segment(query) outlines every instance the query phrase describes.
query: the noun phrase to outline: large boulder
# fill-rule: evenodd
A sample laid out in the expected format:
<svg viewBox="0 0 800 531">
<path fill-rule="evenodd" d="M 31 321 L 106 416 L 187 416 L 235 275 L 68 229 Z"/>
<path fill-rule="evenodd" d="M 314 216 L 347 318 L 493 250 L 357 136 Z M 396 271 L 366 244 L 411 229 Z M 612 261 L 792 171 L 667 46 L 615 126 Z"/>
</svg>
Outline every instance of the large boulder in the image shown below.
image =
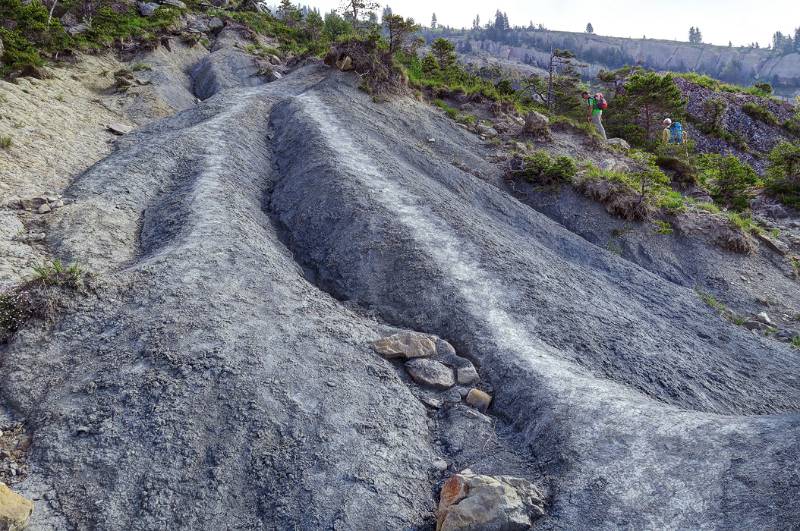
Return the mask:
<svg viewBox="0 0 800 531">
<path fill-rule="evenodd" d="M 544 502 L 542 493 L 527 480 L 508 476 L 495 476 L 477 475 L 468 470 L 464 470 L 448 479 L 442 487 L 437 514 L 437 531 L 507 531 L 531 529 L 535 521 L 544 514 Z"/>
<path fill-rule="evenodd" d="M 550 138 L 549 121 L 548 117 L 541 113 L 532 110 L 531 112 L 527 113 L 525 117 L 524 131 L 529 134 L 539 137 L 546 138 Z"/>
<path fill-rule="evenodd" d="M 33 502 L 17 494 L 10 489 L 4 483 L 0 482 L 0 529 L 7 531 L 20 531 L 26 528 L 28 521 L 33 510 Z"/>
<path fill-rule="evenodd" d="M 431 357 L 436 353 L 436 344 L 431 336 L 424 334 L 413 332 L 401 332 L 375 341 L 371 343 L 371 347 L 379 354 L 388 359 L 407 359 Z"/>
<path fill-rule="evenodd" d="M 452 369 L 437 361 L 423 358 L 419 358 L 408 361 L 405 365 L 407 371 L 414 381 L 420 385 L 434 389 L 445 390 L 455 385 L 455 380 Z"/>
</svg>

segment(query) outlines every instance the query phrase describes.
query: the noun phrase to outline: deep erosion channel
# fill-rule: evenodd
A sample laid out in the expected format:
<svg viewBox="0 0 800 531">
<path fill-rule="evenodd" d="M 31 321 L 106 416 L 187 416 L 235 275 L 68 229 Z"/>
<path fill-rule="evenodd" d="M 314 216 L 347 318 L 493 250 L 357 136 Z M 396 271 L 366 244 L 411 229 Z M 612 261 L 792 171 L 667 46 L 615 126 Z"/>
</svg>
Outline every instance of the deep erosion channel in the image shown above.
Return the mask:
<svg viewBox="0 0 800 531">
<path fill-rule="evenodd" d="M 448 337 L 479 364 L 496 391 L 495 412 L 512 422 L 528 449 L 553 478 L 555 488 L 552 526 L 710 527 L 779 525 L 800 520 L 800 508 L 788 493 L 797 489 L 798 415 L 798 356 L 789 349 L 767 343 L 720 321 L 687 290 L 666 282 L 595 247 L 469 174 L 411 153 L 413 132 L 384 127 L 365 110 L 342 108 L 341 88 L 324 84 L 276 106 L 271 121 L 280 176 L 272 195 L 271 209 L 289 233 L 289 242 L 298 260 L 314 274 L 316 283 L 337 296 L 377 309 L 390 322 Z"/>
</svg>

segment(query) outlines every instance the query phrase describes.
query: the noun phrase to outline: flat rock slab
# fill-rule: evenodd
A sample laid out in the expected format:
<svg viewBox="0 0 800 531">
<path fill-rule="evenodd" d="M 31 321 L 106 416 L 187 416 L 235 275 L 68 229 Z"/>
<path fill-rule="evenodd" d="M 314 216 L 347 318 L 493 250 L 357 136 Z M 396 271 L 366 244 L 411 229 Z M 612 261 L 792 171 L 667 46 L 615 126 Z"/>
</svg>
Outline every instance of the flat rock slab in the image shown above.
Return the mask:
<svg viewBox="0 0 800 531">
<path fill-rule="evenodd" d="M 455 385 L 455 381 L 452 369 L 437 361 L 428 359 L 413 359 L 405 364 L 406 369 L 414 381 L 419 384 L 430 388 L 443 390 L 448 389 Z"/>
<path fill-rule="evenodd" d="M 107 125 L 107 129 L 111 132 L 116 135 L 124 135 L 132 132 L 134 128 L 131 126 L 119 123 L 111 123 Z"/>
<path fill-rule="evenodd" d="M 378 340 L 371 343 L 372 349 L 387 359 L 409 359 L 430 357 L 436 353 L 436 344 L 429 335 L 412 332 L 402 332 Z"/>
</svg>

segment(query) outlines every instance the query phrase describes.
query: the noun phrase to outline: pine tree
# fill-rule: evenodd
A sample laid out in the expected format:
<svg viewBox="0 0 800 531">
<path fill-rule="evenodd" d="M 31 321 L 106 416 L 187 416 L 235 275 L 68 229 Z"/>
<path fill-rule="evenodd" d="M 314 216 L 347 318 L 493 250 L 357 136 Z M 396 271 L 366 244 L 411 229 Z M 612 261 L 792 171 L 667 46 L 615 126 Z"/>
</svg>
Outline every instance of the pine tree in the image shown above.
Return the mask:
<svg viewBox="0 0 800 531">
<path fill-rule="evenodd" d="M 384 24 L 387 17 L 391 16 L 393 13 L 391 7 L 387 5 L 383 9 L 382 14 L 381 23 Z"/>
<path fill-rule="evenodd" d="M 594 32 L 594 29 L 592 24 L 590 23 L 588 23 L 586 27 L 586 33 L 591 34 L 595 33 Z"/>
<path fill-rule="evenodd" d="M 508 31 L 510 29 L 510 25 L 507 13 L 504 12 L 503 15 L 503 25 L 504 31 Z"/>
<path fill-rule="evenodd" d="M 278 9 L 278 13 L 282 21 L 284 21 L 288 26 L 293 27 L 300 21 L 301 15 L 299 9 L 291 3 L 291 0 L 281 0 Z"/>
<path fill-rule="evenodd" d="M 799 27 L 795 29 L 794 38 L 795 51 L 799 53 L 800 53 L 800 27 Z"/>
<path fill-rule="evenodd" d="M 495 22 L 494 27 L 497 32 L 501 32 L 504 31 L 505 27 L 504 19 L 503 15 L 501 11 L 497 10 L 496 13 L 495 18 Z"/>
<path fill-rule="evenodd" d="M 437 17 L 435 13 L 432 14 L 431 25 L 431 29 L 436 29 L 437 25 Z"/>
<path fill-rule="evenodd" d="M 306 31 L 312 41 L 319 39 L 321 37 L 324 26 L 324 22 L 322 17 L 317 9 L 310 10 L 305 18 L 305 25 Z"/>
<path fill-rule="evenodd" d="M 684 115 L 685 103 L 680 90 L 670 74 L 662 75 L 652 72 L 636 72 L 626 80 L 622 92 L 615 98 L 613 103 L 615 111 L 611 116 L 610 125 L 612 130 L 616 128 L 625 133 L 626 139 L 633 144 L 642 145 L 655 140 L 659 125 L 665 117 L 675 118 Z"/>
<path fill-rule="evenodd" d="M 405 19 L 401 16 L 397 15 L 390 15 L 384 19 L 383 25 L 387 29 L 389 44 L 389 53 L 393 54 L 399 51 L 408 51 L 409 37 L 419 29 L 412 18 Z"/>
<path fill-rule="evenodd" d="M 346 18 L 350 20 L 353 24 L 357 24 L 361 19 L 365 11 L 370 12 L 378 8 L 379 4 L 371 0 L 344 0 L 340 9 L 344 14 Z"/>
<path fill-rule="evenodd" d="M 454 45 L 449 40 L 439 37 L 431 44 L 431 52 L 437 60 L 440 68 L 443 72 L 456 63 L 456 57 Z"/>
</svg>

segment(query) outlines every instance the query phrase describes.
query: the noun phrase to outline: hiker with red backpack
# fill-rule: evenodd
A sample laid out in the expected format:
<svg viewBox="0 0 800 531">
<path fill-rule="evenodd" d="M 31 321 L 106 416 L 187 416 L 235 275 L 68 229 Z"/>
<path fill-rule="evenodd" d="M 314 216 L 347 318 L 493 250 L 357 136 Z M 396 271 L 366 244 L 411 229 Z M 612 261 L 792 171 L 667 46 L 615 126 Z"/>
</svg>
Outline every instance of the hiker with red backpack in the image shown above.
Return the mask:
<svg viewBox="0 0 800 531">
<path fill-rule="evenodd" d="M 602 136 L 604 140 L 607 140 L 606 132 L 602 123 L 602 116 L 603 110 L 607 109 L 608 105 L 602 93 L 598 93 L 592 96 L 587 92 L 583 92 L 582 95 L 583 99 L 586 100 L 589 113 L 588 116 L 588 121 L 593 123 L 598 133 Z"/>
</svg>

